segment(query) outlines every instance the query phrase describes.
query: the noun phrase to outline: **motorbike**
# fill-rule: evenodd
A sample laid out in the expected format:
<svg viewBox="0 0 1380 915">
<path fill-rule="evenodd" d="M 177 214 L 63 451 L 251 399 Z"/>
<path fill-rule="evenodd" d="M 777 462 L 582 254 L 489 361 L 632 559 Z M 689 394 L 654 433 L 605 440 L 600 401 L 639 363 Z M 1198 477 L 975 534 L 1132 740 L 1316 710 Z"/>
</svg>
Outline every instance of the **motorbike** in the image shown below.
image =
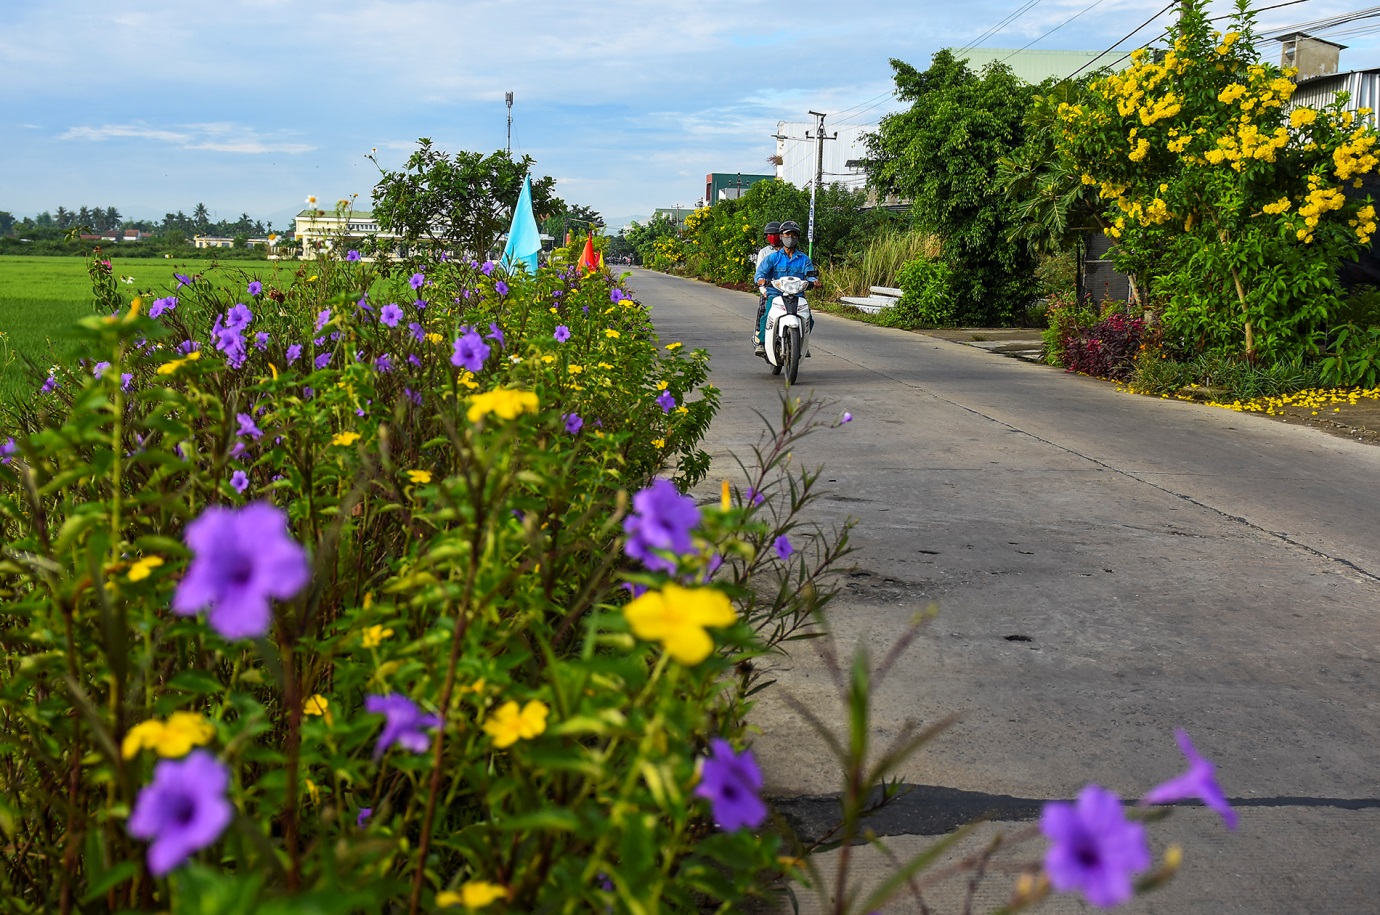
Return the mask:
<svg viewBox="0 0 1380 915">
<path fill-rule="evenodd" d="M 809 306 L 803 294 L 809 282 L 818 275 L 812 272 L 808 279 L 793 277 L 782 277 L 772 280 L 771 285 L 778 293 L 770 297 L 764 340 L 767 360 L 773 375 L 778 375 L 785 371 L 787 384 L 794 384 L 797 378 L 800 360 L 809 355 L 809 338 L 812 318 Z"/>
</svg>

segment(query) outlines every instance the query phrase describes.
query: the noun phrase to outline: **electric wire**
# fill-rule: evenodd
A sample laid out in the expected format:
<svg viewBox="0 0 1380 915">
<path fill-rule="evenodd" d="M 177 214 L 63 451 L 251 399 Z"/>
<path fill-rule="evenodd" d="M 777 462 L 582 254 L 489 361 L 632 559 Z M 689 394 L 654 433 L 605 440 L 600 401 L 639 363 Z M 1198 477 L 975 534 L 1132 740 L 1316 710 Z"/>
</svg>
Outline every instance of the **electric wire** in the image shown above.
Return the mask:
<svg viewBox="0 0 1380 915">
<path fill-rule="evenodd" d="M 986 38 L 998 32 L 1042 1 L 1043 0 L 1030 0 L 993 26 L 986 30 L 970 43 L 954 52 L 956 57 L 976 47 Z"/>
<path fill-rule="evenodd" d="M 1166 6 L 1122 38 L 1115 42 L 1105 51 L 1090 59 L 1071 74 L 1065 79 L 1071 79 L 1076 76 L 1097 60 L 1115 50 L 1118 45 L 1130 38 L 1177 5 L 1178 0 L 1171 0 Z"/>
<path fill-rule="evenodd" d="M 1105 0 L 1095 0 L 1092 4 L 1072 16 L 1020 48 L 1001 60 L 1002 64 L 1003 63 L 1025 50 L 1072 22 L 1101 4 Z"/>
</svg>

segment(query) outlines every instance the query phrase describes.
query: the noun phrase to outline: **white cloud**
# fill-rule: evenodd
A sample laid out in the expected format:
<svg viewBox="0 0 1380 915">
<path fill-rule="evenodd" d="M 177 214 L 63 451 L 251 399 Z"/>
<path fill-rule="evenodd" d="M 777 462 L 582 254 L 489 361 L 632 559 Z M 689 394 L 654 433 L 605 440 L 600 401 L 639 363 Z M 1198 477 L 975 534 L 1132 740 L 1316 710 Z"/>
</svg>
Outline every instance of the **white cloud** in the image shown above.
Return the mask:
<svg viewBox="0 0 1380 915">
<path fill-rule="evenodd" d="M 149 140 L 168 144 L 181 149 L 250 154 L 279 153 L 299 154 L 314 151 L 317 147 L 313 145 L 289 140 L 280 133 L 276 136 L 265 135 L 244 126 L 227 123 L 207 123 L 201 124 L 180 125 L 172 129 L 150 127 L 143 124 L 110 124 L 72 127 L 60 136 L 61 140 L 105 141 L 123 139 Z"/>
</svg>

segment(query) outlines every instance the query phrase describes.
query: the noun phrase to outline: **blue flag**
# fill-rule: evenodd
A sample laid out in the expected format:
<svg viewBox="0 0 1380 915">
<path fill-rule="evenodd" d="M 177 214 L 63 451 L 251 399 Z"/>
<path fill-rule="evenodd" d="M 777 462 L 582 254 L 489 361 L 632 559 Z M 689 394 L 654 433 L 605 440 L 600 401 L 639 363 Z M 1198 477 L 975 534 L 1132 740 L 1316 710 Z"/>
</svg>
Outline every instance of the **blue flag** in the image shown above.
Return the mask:
<svg viewBox="0 0 1380 915">
<path fill-rule="evenodd" d="M 538 265 L 538 255 L 542 248 L 540 234 L 532 209 L 530 176 L 524 178 L 523 188 L 515 208 L 507 243 L 500 264 L 513 273 L 519 263 L 525 264 L 529 274 L 535 277 Z"/>
</svg>

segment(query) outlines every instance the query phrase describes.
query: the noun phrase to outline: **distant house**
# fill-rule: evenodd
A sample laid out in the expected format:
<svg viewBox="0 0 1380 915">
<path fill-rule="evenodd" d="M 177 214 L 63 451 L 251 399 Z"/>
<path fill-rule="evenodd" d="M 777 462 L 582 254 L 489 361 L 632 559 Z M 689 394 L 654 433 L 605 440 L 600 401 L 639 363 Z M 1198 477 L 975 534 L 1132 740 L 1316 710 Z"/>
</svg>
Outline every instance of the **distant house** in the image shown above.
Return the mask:
<svg viewBox="0 0 1380 915">
<path fill-rule="evenodd" d="M 740 198 L 755 182 L 773 179 L 774 175 L 736 173 L 711 173 L 706 176 L 706 188 L 703 200 L 706 206 L 711 206 L 720 201 Z"/>
<path fill-rule="evenodd" d="M 194 247 L 199 249 L 214 248 L 232 248 L 234 244 L 234 238 L 216 236 L 198 235 L 194 235 L 193 239 Z"/>
</svg>

